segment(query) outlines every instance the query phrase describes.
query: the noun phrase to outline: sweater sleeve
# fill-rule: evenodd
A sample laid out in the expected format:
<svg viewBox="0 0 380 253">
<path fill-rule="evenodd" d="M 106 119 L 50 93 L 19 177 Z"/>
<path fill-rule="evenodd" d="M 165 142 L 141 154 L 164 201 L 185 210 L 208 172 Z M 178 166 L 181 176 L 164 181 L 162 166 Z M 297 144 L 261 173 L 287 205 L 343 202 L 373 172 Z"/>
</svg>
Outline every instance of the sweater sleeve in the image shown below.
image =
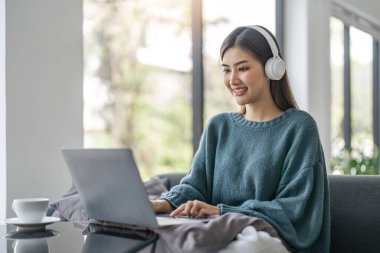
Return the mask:
<svg viewBox="0 0 380 253">
<path fill-rule="evenodd" d="M 206 179 L 205 172 L 204 165 L 200 159 L 194 158 L 194 159 L 191 171 L 181 180 L 181 183 L 175 186 L 168 192 L 161 195 L 160 199 L 164 199 L 168 201 L 173 207 L 177 208 L 182 204 L 187 202 L 187 201 L 196 199 L 202 201 L 207 202 L 206 198 L 207 192 L 206 194 L 205 184 L 204 180 Z"/>
<path fill-rule="evenodd" d="M 189 173 L 181 180 L 180 184 L 176 185 L 168 192 L 161 195 L 160 199 L 164 199 L 168 201 L 172 206 L 176 208 L 190 200 L 194 200 L 196 199 L 205 202 L 207 202 L 210 198 L 211 191 L 209 186 L 213 184 L 210 181 L 211 177 L 206 169 L 206 163 L 205 159 L 206 155 L 206 151 L 208 143 L 209 127 L 207 127 L 202 135 L 199 147 L 194 157 Z"/>
<path fill-rule="evenodd" d="M 325 196 L 324 189 L 323 164 L 319 162 L 311 167 L 304 168 L 289 182 L 280 186 L 276 198 L 270 201 L 263 201 L 252 199 L 246 201 L 239 206 L 229 206 L 224 204 L 220 204 L 221 213 L 233 212 L 237 212 L 261 218 L 272 224 L 283 238 L 295 247 L 299 249 L 307 249 L 318 238 L 322 227 L 324 215 L 323 196 Z"/>
</svg>

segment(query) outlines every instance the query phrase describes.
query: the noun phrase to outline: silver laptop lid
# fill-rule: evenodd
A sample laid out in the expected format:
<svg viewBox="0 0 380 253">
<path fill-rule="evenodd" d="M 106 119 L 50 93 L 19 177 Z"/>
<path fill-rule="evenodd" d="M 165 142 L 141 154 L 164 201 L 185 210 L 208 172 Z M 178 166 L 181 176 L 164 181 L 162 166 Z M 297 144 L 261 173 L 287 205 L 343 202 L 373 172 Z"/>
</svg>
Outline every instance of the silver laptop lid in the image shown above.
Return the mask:
<svg viewBox="0 0 380 253">
<path fill-rule="evenodd" d="M 157 228 L 158 226 L 153 209 L 147 195 L 131 149 L 68 149 L 62 150 L 63 155 L 70 172 L 73 182 L 78 192 L 86 212 L 89 217 L 97 220 L 114 222 L 141 226 L 146 227 Z"/>
</svg>

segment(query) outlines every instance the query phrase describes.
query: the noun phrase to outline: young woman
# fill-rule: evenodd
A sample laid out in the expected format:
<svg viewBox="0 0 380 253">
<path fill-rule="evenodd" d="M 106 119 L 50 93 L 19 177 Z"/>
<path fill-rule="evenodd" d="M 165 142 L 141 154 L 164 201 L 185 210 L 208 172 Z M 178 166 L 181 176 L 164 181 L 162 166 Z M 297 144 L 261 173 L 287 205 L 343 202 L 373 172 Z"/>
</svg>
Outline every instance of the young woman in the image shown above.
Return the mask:
<svg viewBox="0 0 380 253">
<path fill-rule="evenodd" d="M 272 225 L 284 240 L 299 252 L 329 252 L 330 229 L 329 210 L 329 192 L 324 157 L 315 121 L 309 114 L 298 109 L 292 94 L 285 69 L 285 65 L 281 58 L 275 38 L 267 29 L 259 26 L 237 27 L 228 35 L 221 46 L 220 53 L 225 85 L 241 108 L 241 112 L 223 113 L 212 118 L 202 136 L 200 147 L 195 155 L 190 171 L 180 184 L 161 196 L 160 200 L 154 201 L 153 205 L 156 212 L 171 212 L 172 216 L 186 215 L 196 217 L 224 214 L 230 212 L 237 212 L 263 219 Z"/>
</svg>

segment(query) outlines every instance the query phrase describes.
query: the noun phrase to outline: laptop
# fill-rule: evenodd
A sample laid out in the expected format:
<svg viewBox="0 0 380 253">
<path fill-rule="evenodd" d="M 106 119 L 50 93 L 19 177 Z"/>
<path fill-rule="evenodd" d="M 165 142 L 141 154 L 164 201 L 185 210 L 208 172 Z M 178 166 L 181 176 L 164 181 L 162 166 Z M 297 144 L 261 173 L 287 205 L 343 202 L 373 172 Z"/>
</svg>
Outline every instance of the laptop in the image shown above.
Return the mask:
<svg viewBox="0 0 380 253">
<path fill-rule="evenodd" d="M 93 224 L 90 224 L 84 232 L 86 239 L 82 249 L 82 253 L 102 253 L 106 252 L 119 253 L 138 252 L 143 249 L 147 246 L 153 244 L 158 238 L 158 234 L 152 232 L 131 230 L 127 230 L 120 228 L 113 227 L 110 229 L 105 228 L 105 227 Z"/>
<path fill-rule="evenodd" d="M 63 156 L 71 175 L 73 181 L 88 217 L 97 221 L 105 221 L 131 225 L 147 228 L 157 228 L 172 225 L 195 222 L 203 222 L 209 220 L 209 218 L 202 219 L 194 218 L 171 217 L 168 215 L 156 215 L 147 194 L 140 176 L 139 171 L 132 150 L 128 148 L 122 148 L 120 149 L 66 149 L 62 150 Z"/>
</svg>

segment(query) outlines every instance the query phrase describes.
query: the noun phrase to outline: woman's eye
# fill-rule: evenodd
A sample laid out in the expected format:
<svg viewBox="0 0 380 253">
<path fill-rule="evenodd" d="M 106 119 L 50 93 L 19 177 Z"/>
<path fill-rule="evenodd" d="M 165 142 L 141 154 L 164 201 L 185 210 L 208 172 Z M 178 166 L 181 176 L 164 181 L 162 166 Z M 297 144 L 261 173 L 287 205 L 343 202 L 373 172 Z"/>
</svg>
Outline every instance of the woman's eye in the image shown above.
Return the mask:
<svg viewBox="0 0 380 253">
<path fill-rule="evenodd" d="M 246 67 L 241 67 L 240 66 L 239 71 L 246 71 L 250 68 Z"/>
<path fill-rule="evenodd" d="M 228 69 L 223 69 L 223 73 L 229 73 L 231 71 Z"/>
</svg>

